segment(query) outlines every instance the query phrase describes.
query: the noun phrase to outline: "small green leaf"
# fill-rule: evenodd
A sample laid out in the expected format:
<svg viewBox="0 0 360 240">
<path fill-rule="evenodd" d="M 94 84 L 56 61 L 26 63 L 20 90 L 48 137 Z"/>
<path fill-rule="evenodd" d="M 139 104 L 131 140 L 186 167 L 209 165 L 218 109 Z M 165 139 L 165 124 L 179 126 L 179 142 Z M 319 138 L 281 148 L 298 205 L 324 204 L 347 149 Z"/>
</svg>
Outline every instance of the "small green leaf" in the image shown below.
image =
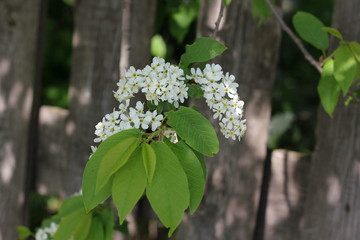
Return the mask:
<svg viewBox="0 0 360 240">
<path fill-rule="evenodd" d="M 202 38 L 197 38 L 193 44 L 191 45 L 186 45 L 185 52 L 181 57 L 180 61 L 180 65 L 186 68 L 187 67 L 192 63 L 197 62 L 204 62 L 214 58 L 222 53 L 228 48 L 216 40 L 211 38 L 204 37 Z"/>
<path fill-rule="evenodd" d="M 104 240 L 112 240 L 112 237 L 114 230 L 113 231 L 114 225 L 114 214 L 112 210 L 108 208 L 107 208 L 102 211 L 101 211 L 99 215 L 98 215 L 102 222 L 104 227 Z"/>
<path fill-rule="evenodd" d="M 200 204 L 204 193 L 204 186 L 205 182 L 204 178 L 203 169 L 197 157 L 193 151 L 182 141 L 180 141 L 175 144 L 168 141 L 167 144 L 175 154 L 180 162 L 187 176 L 190 194 L 190 202 L 189 206 L 191 215 L 193 214 Z"/>
<path fill-rule="evenodd" d="M 191 97 L 198 98 L 202 98 L 204 93 L 204 92 L 201 87 L 195 84 L 189 84 L 188 87 L 188 95 Z"/>
<path fill-rule="evenodd" d="M 132 155 L 127 163 L 115 173 L 113 181 L 112 190 L 113 200 L 115 204 L 119 214 L 120 220 L 120 224 L 123 222 L 128 214 L 133 208 L 137 202 L 143 194 L 147 184 L 147 180 L 142 157 L 141 148 L 137 148 Z"/>
<path fill-rule="evenodd" d="M 178 111 L 171 111 L 165 114 L 168 116 L 168 124 L 175 129 L 178 135 L 190 146 L 197 151 L 207 156 L 212 156 L 219 151 L 219 144 L 217 136 L 215 131 L 213 127 L 209 121 L 205 117 L 195 110 L 191 108 L 181 106 Z"/>
<path fill-rule="evenodd" d="M 157 34 L 153 36 L 151 40 L 151 53 L 153 56 L 157 56 L 163 58 L 167 57 L 166 56 L 167 51 L 167 47 L 165 42 L 163 38 L 160 34 Z"/>
<path fill-rule="evenodd" d="M 325 64 L 322 72 L 320 81 L 317 88 L 320 97 L 321 103 L 327 113 L 331 116 L 335 108 L 338 101 L 340 91 L 340 87 L 335 79 L 333 74 L 334 70 L 334 61 L 332 60 L 328 60 Z"/>
<path fill-rule="evenodd" d="M 153 149 L 149 144 L 144 142 L 142 145 L 142 157 L 145 170 L 147 178 L 149 184 L 151 184 L 156 165 L 156 157 L 155 153 Z"/>
<path fill-rule="evenodd" d="M 225 6 L 229 6 L 231 4 L 232 0 L 225 0 Z"/>
<path fill-rule="evenodd" d="M 259 17 L 260 21 L 260 24 L 264 22 L 271 14 L 271 10 L 270 9 L 266 3 L 265 0 L 252 0 L 252 14 L 254 18 Z M 274 0 L 271 0 L 272 3 L 274 3 Z"/>
<path fill-rule="evenodd" d="M 92 221 L 92 214 L 87 214 L 82 217 L 82 218 L 78 223 L 73 233 L 74 239 L 79 240 L 87 240 L 88 234 L 89 233 Z"/>
<path fill-rule="evenodd" d="M 86 240 L 104 240 L 104 227 L 100 219 L 97 216 L 92 219 L 91 227 L 89 231 L 88 236 Z"/>
<path fill-rule="evenodd" d="M 192 150 L 197 157 L 201 165 L 203 171 L 204 181 L 206 181 L 207 175 L 207 169 L 205 160 L 205 156 L 197 151 L 193 149 Z"/>
<path fill-rule="evenodd" d="M 100 163 L 101 160 L 107 155 L 108 151 L 118 144 L 119 142 L 123 140 L 131 137 L 140 138 L 141 134 L 140 130 L 136 129 L 131 129 L 129 130 L 125 130 L 113 135 L 104 141 L 90 159 L 87 164 L 84 171 L 83 178 L 82 188 L 83 194 L 83 198 L 86 210 L 88 212 L 109 197 L 111 193 L 111 181 L 108 181 L 104 187 L 97 193 L 95 193 L 95 189 Z"/>
<path fill-rule="evenodd" d="M 321 30 L 325 27 L 323 23 L 317 18 L 313 15 L 305 12 L 298 12 L 294 15 L 293 19 L 293 23 L 296 30 L 300 37 L 315 47 L 323 51 L 325 51 L 329 46 L 329 38 L 327 33 Z"/>
<path fill-rule="evenodd" d="M 337 29 L 329 27 L 323 27 L 322 29 L 326 32 L 336 37 L 340 40 L 342 41 L 344 40 L 342 35 Z"/>
<path fill-rule="evenodd" d="M 157 165 L 152 182 L 147 188 L 146 194 L 153 209 L 165 227 L 170 228 L 169 233 L 170 237 L 180 223 L 184 214 L 184 210 L 189 206 L 190 197 L 186 175 L 176 156 L 166 144 L 162 142 L 156 142 L 151 145 L 156 153 Z"/>
<path fill-rule="evenodd" d="M 67 240 L 72 236 L 73 236 L 75 230 L 79 223 L 86 215 L 86 213 L 84 209 L 80 209 L 62 218 L 62 219 L 59 225 L 59 227 L 56 233 L 55 234 L 54 240 Z"/>
<path fill-rule="evenodd" d="M 100 162 L 97 178 L 95 193 L 101 190 L 102 187 L 104 187 L 114 173 L 126 163 L 133 152 L 138 146 L 140 142 L 140 137 L 130 137 L 125 139 L 124 139 L 119 142 L 110 149 L 108 151 L 103 157 Z"/>
<path fill-rule="evenodd" d="M 62 204 L 59 210 L 58 215 L 60 217 L 64 217 L 70 214 L 79 209 L 84 208 L 84 206 L 83 199 L 81 195 L 77 195 L 79 196 L 74 196 L 66 199 Z"/>
<path fill-rule="evenodd" d="M 28 227 L 24 226 L 17 226 L 16 228 L 16 232 L 17 230 L 19 240 L 24 240 L 28 238 L 29 237 L 34 235 L 30 230 Z"/>
<path fill-rule="evenodd" d="M 358 62 L 360 63 L 360 44 L 357 42 L 351 42 L 350 41 L 349 46 L 353 54 L 357 61 Z"/>
<path fill-rule="evenodd" d="M 343 92 L 344 96 L 347 94 L 350 87 L 354 81 L 356 76 L 357 70 L 357 62 L 348 45 L 344 44 L 343 44 L 335 50 L 334 56 L 335 60 L 334 65 L 334 76 L 336 80 L 340 86 Z"/>
</svg>

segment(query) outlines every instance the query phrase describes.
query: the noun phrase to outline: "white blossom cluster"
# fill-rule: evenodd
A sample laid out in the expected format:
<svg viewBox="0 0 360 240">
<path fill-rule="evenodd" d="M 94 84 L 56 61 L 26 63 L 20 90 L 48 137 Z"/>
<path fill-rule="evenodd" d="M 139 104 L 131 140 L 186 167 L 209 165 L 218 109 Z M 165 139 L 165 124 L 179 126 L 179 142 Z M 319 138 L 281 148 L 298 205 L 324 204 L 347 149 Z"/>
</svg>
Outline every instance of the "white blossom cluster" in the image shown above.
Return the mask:
<svg viewBox="0 0 360 240">
<path fill-rule="evenodd" d="M 115 98 L 121 103 L 128 99 L 132 98 L 137 93 L 140 91 L 145 94 L 146 100 L 150 101 L 156 105 L 160 102 L 164 102 L 166 101 L 172 104 L 177 108 L 179 107 L 179 102 L 183 103 L 189 97 L 187 92 L 188 88 L 185 83 L 185 79 L 183 70 L 176 66 L 166 63 L 164 59 L 158 57 L 154 57 L 152 63 L 141 70 L 137 70 L 133 67 L 131 67 L 124 73 L 124 78 L 119 80 L 117 84 L 119 88 L 114 94 Z"/>
<path fill-rule="evenodd" d="M 145 130 L 150 128 L 153 132 L 160 126 L 162 121 L 164 117 L 162 114 L 158 114 L 156 110 L 152 111 L 144 111 L 144 103 L 137 101 L 135 108 L 129 106 L 129 100 L 127 100 L 125 104 L 120 104 L 119 110 L 114 110 L 111 114 L 106 114 L 102 121 L 98 123 L 95 127 L 95 135 L 98 137 L 94 139 L 94 142 L 100 142 L 112 135 L 123 130 L 135 128 Z M 96 150 L 93 146 L 93 152 Z"/>
<path fill-rule="evenodd" d="M 192 75 L 188 77 L 196 82 L 203 89 L 206 102 L 210 108 L 214 112 L 213 119 L 219 119 L 220 130 L 226 138 L 232 138 L 234 141 L 237 137 L 240 141 L 246 130 L 246 121 L 243 117 L 243 110 L 244 102 L 238 97 L 237 90 L 238 85 L 235 81 L 235 77 L 227 72 L 224 76 L 221 66 L 217 64 L 207 64 L 203 71 L 197 67 L 197 69 L 193 68 L 190 70 Z"/>
<path fill-rule="evenodd" d="M 55 234 L 58 229 L 59 225 L 53 222 L 52 222 L 49 227 L 43 228 L 38 229 L 35 235 L 35 240 L 48 240 L 53 239 Z"/>
</svg>

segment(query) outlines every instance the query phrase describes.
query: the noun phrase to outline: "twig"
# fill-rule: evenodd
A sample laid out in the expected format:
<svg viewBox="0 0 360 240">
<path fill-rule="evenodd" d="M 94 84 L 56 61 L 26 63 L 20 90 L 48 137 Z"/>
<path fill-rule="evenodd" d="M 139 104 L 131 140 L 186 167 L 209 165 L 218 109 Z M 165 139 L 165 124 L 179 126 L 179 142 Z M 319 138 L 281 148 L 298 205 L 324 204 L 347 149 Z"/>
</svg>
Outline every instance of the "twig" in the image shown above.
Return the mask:
<svg viewBox="0 0 360 240">
<path fill-rule="evenodd" d="M 265 0 L 267 4 L 275 16 L 277 20 L 281 26 L 284 31 L 288 33 L 288 34 L 292 39 L 301 51 L 303 54 L 306 60 L 312 65 L 321 73 L 322 71 L 321 64 L 312 57 L 303 45 L 301 41 L 292 31 L 285 23 L 273 4 L 269 1 L 271 0 Z"/>
<path fill-rule="evenodd" d="M 223 16 L 223 13 L 225 5 L 225 0 L 221 0 L 221 4 L 219 14 L 217 19 L 215 23 L 215 28 L 211 36 L 213 38 L 215 38 L 218 32 L 221 20 Z"/>
<path fill-rule="evenodd" d="M 354 100 L 359 104 L 360 104 L 360 98 L 359 98 L 352 93 L 354 92 L 349 91 L 349 93 L 348 93 L 352 98 Z"/>
</svg>

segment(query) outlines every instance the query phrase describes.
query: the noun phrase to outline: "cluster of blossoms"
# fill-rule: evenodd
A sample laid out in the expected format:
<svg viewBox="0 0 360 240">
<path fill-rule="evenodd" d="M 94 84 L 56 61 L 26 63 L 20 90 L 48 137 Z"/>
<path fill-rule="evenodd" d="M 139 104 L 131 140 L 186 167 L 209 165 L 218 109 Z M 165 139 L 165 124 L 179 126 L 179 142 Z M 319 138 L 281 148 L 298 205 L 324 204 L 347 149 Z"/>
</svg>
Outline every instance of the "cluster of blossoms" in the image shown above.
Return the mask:
<svg viewBox="0 0 360 240">
<path fill-rule="evenodd" d="M 130 99 L 134 97 L 136 93 L 143 93 L 147 101 L 150 101 L 153 105 L 157 106 L 162 102 L 167 102 L 171 104 L 176 108 L 188 98 L 188 88 L 185 81 L 192 80 L 203 89 L 207 104 L 214 112 L 214 118 L 220 120 L 219 124 L 222 132 L 226 138 L 239 139 L 242 137 L 246 129 L 245 120 L 242 119 L 244 102 L 240 100 L 237 94 L 237 89 L 238 85 L 235 81 L 235 77 L 227 72 L 224 76 L 220 65 L 212 64 L 207 64 L 204 70 L 191 68 L 191 76 L 184 76 L 184 71 L 178 67 L 165 62 L 163 58 L 154 57 L 152 63 L 141 70 L 130 67 L 125 73 L 123 78 L 117 83 L 118 89 L 114 92 L 114 96 L 120 103 L 119 107 L 111 113 L 105 115 L 101 122 L 96 125 L 95 135 L 97 136 L 94 141 L 98 143 L 112 135 L 123 130 L 134 128 L 155 131 L 161 126 L 164 116 L 156 111 L 144 111 L 144 103 L 137 101 L 135 107 L 130 107 Z M 170 138 L 176 140 L 176 132 L 168 132 Z M 97 147 L 92 147 L 94 153 Z"/>
<path fill-rule="evenodd" d="M 58 229 L 59 225 L 53 222 L 52 222 L 49 227 L 43 228 L 38 229 L 35 235 L 35 240 L 46 240 L 53 239 L 55 234 Z"/>
<path fill-rule="evenodd" d="M 237 137 L 240 141 L 246 130 L 246 121 L 243 117 L 243 110 L 244 102 L 238 97 L 237 90 L 238 85 L 235 81 L 235 77 L 227 72 L 224 76 L 221 66 L 217 64 L 207 64 L 204 70 L 202 71 L 198 68 L 191 68 L 191 75 L 189 78 L 199 84 L 204 92 L 204 96 L 209 107 L 214 112 L 213 119 L 219 119 L 220 130 L 226 138 L 232 138 L 234 141 Z"/>
</svg>

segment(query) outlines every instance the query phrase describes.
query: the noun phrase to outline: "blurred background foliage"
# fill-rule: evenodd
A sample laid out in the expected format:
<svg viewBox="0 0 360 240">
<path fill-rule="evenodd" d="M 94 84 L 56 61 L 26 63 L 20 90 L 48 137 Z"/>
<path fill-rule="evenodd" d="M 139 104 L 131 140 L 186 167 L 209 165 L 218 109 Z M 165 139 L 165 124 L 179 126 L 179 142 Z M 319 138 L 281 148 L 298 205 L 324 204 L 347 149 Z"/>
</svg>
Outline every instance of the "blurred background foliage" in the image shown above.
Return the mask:
<svg viewBox="0 0 360 240">
<path fill-rule="evenodd" d="M 319 74 L 304 59 L 301 53 L 287 35 L 283 34 L 278 72 L 273 91 L 273 114 L 270 130 L 269 145 L 270 149 L 283 148 L 304 152 L 312 152 L 315 142 L 315 132 L 316 114 L 319 102 L 316 90 Z M 69 83 L 71 62 L 71 47 L 73 27 L 73 0 L 65 0 L 61 1 L 48 1 L 48 16 L 46 24 L 46 31 L 43 74 L 42 104 L 59 106 L 65 108 L 69 105 L 67 95 Z M 183 52 L 186 44 L 191 43 L 196 38 L 196 22 L 199 11 L 199 0 L 158 0 L 155 28 L 151 46 L 151 54 L 165 58 L 171 62 L 176 63 Z M 288 25 L 292 27 L 292 16 L 298 11 L 310 12 L 319 18 L 327 25 L 331 25 L 332 1 L 326 0 L 309 1 L 299 0 L 283 0 L 282 4 L 283 10 L 283 16 Z M 304 43 L 307 48 L 315 58 L 320 57 L 321 53 Z"/>
</svg>

